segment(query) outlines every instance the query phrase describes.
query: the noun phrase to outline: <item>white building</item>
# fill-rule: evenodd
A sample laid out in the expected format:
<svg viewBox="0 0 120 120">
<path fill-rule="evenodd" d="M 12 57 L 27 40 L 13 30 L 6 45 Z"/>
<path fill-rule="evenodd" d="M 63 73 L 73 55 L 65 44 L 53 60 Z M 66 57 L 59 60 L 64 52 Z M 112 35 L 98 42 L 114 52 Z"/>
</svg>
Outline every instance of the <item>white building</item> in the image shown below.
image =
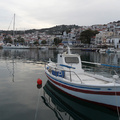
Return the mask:
<svg viewBox="0 0 120 120">
<path fill-rule="evenodd" d="M 113 32 L 103 31 L 99 32 L 101 33 L 96 34 L 95 40 L 95 44 L 106 44 L 106 42 L 107 38 L 113 35 Z"/>
<path fill-rule="evenodd" d="M 109 44 L 113 44 L 115 48 L 120 48 L 120 36 L 114 36 L 112 37 L 107 39 L 106 42 Z"/>
</svg>

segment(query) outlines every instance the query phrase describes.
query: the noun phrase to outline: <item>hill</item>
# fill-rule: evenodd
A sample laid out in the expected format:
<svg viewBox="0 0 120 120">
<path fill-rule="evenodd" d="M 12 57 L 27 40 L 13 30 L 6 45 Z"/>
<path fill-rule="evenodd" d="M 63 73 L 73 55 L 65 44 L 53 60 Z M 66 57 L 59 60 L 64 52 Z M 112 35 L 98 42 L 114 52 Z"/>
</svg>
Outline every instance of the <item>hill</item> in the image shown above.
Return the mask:
<svg viewBox="0 0 120 120">
<path fill-rule="evenodd" d="M 79 28 L 79 26 L 77 25 L 58 25 L 60 26 L 56 26 L 49 28 L 47 28 L 39 30 L 41 32 L 46 32 L 47 34 L 54 35 L 59 35 L 63 33 L 65 31 L 69 32 L 72 28 Z"/>
<path fill-rule="evenodd" d="M 68 31 L 68 32 L 73 28 L 79 28 L 79 26 L 77 25 L 58 25 L 60 26 L 55 26 L 50 28 L 38 29 L 32 29 L 24 31 L 16 31 L 16 34 L 21 34 L 28 33 L 32 33 L 36 31 L 43 32 L 47 33 L 45 34 L 54 35 L 61 35 L 64 31 Z M 0 33 L 12 34 L 13 33 L 12 29 L 11 31 L 5 31 L 1 30 Z"/>
</svg>

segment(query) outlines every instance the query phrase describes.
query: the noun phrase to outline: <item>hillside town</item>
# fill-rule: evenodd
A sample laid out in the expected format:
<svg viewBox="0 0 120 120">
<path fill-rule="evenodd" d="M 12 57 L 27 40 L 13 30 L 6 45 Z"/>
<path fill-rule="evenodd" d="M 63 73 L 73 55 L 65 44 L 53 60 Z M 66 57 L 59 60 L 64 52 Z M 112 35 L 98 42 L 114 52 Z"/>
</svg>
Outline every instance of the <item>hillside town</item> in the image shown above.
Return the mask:
<svg viewBox="0 0 120 120">
<path fill-rule="evenodd" d="M 14 35 L 12 34 L 6 34 L 6 33 L 1 31 L 0 36 L 0 45 L 5 44 L 7 44 L 9 42 L 13 43 L 13 40 L 16 45 L 18 41 L 21 44 L 32 46 L 46 45 L 50 45 L 50 46 L 54 44 L 54 40 L 55 38 L 59 38 L 60 39 L 62 44 L 66 45 L 68 44 L 73 46 L 92 47 L 98 47 L 111 46 L 117 49 L 119 49 L 120 47 L 120 21 L 116 21 L 118 22 L 111 22 L 107 24 L 101 25 L 103 24 L 88 26 L 80 26 L 77 28 L 73 28 L 68 31 L 65 31 L 61 32 L 58 30 L 53 33 L 55 34 L 47 34 L 47 32 L 48 30 L 42 32 L 40 31 L 35 30 L 34 32 L 30 33 L 26 33 L 26 31 L 23 32 L 23 34 L 18 34 L 16 31 Z M 80 35 L 83 31 L 88 30 L 88 29 L 93 30 L 99 31 L 97 32 L 99 33 L 92 37 L 89 45 L 82 43 L 81 40 Z"/>
</svg>

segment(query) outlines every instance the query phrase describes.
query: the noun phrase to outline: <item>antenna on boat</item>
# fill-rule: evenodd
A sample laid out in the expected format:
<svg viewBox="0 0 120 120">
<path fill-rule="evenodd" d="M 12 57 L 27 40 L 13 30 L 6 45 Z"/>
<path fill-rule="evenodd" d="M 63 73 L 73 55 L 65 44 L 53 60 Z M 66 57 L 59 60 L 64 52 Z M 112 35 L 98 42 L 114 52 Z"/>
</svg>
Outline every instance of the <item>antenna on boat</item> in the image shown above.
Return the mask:
<svg viewBox="0 0 120 120">
<path fill-rule="evenodd" d="M 71 47 L 67 46 L 68 50 L 68 54 L 71 54 L 70 48 Z"/>
<path fill-rule="evenodd" d="M 50 57 L 48 62 L 52 62 Z"/>
</svg>

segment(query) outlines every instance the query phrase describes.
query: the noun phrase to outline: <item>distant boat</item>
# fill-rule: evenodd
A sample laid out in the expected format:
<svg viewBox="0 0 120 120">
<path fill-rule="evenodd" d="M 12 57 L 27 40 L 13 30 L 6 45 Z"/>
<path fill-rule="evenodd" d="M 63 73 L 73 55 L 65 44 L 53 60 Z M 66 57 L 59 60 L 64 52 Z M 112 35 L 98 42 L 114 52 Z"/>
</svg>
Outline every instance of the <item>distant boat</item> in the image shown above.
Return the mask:
<svg viewBox="0 0 120 120">
<path fill-rule="evenodd" d="M 29 46 L 20 45 L 16 45 L 9 43 L 5 44 L 7 45 L 2 45 L 2 48 L 5 49 L 29 49 L 31 47 Z"/>
<path fill-rule="evenodd" d="M 48 50 L 48 46 L 41 46 L 40 49 L 43 50 Z"/>
<path fill-rule="evenodd" d="M 114 48 L 107 48 L 106 53 L 115 53 L 116 52 Z"/>
<path fill-rule="evenodd" d="M 116 53 L 120 53 L 120 49 L 116 49 Z"/>
<path fill-rule="evenodd" d="M 11 43 L 3 44 L 2 47 L 4 49 L 27 49 L 31 47 L 29 46 L 22 45 L 16 44 L 15 46 L 14 41 L 14 39 L 12 45 Z M 15 37 L 15 13 L 14 15 L 13 28 L 13 37 Z"/>
<path fill-rule="evenodd" d="M 106 53 L 106 49 L 101 48 L 99 51 L 101 53 Z"/>
</svg>

